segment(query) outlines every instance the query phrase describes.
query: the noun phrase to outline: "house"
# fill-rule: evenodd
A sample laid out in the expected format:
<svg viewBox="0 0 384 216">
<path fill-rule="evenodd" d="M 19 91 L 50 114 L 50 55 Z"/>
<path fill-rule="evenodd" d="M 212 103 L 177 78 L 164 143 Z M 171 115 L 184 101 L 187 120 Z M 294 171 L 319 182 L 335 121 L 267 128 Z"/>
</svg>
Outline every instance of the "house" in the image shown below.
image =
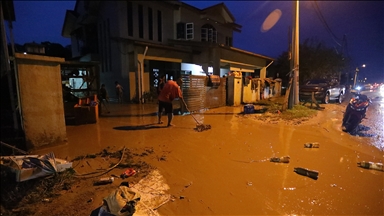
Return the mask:
<svg viewBox="0 0 384 216">
<path fill-rule="evenodd" d="M 232 94 L 227 93 L 227 83 L 226 76 L 236 73 L 241 81 L 246 77 L 262 79 L 266 77 L 266 69 L 273 62 L 272 58 L 246 51 L 233 47 L 233 32 L 240 32 L 242 26 L 236 23 L 235 19 L 223 2 L 201 10 L 180 1 L 91 1 L 77 0 L 74 10 L 67 10 L 62 30 L 62 36 L 71 38 L 72 50 L 72 56 L 82 61 L 98 61 L 100 65 L 100 83 L 106 84 L 108 92 L 114 93 L 114 84 L 117 80 L 123 87 L 126 101 L 144 102 L 145 96 L 154 91 L 161 75 L 165 75 L 167 79 L 182 80 L 183 94 L 190 108 L 197 109 L 205 107 L 209 108 L 226 105 L 228 101 L 228 94 L 235 98 L 233 105 L 243 102 L 242 98 L 247 97 L 247 92 L 238 93 L 242 88 L 242 82 L 228 82 L 241 87 L 230 86 L 228 91 L 233 91 Z M 221 82 L 214 89 L 206 84 L 210 77 L 214 77 Z M 254 101 L 261 97 L 252 97 Z"/>
</svg>

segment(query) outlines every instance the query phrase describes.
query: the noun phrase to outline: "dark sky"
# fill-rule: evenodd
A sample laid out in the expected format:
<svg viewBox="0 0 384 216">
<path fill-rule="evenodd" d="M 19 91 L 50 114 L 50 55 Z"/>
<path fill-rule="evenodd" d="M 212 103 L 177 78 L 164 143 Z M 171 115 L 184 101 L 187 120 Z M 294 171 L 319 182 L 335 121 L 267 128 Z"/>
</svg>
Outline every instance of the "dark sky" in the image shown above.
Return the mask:
<svg viewBox="0 0 384 216">
<path fill-rule="evenodd" d="M 328 46 L 351 57 L 355 68 L 364 64 L 366 68 L 361 68 L 358 76 L 366 76 L 370 81 L 379 80 L 384 81 L 384 1 L 316 1 L 323 20 L 316 13 L 314 1 L 300 1 L 300 42 L 310 38 L 323 42 Z M 236 23 L 242 25 L 242 32 L 234 34 L 234 46 L 241 49 L 275 58 L 288 49 L 288 30 L 292 23 L 292 16 L 293 4 L 289 1 L 183 1 L 200 9 L 224 2 L 235 18 Z M 61 32 L 66 9 L 74 10 L 75 1 L 14 1 L 16 20 L 13 24 L 13 32 L 16 43 L 22 44 L 34 41 L 38 43 L 48 41 L 65 45 L 70 45 L 70 40 L 61 36 Z M 261 32 L 261 26 L 270 13 L 278 8 L 281 12 L 281 17 L 269 31 Z M 344 35 L 346 35 L 346 44 L 342 40 Z M 324 26 L 325 22 L 329 29 Z"/>
</svg>

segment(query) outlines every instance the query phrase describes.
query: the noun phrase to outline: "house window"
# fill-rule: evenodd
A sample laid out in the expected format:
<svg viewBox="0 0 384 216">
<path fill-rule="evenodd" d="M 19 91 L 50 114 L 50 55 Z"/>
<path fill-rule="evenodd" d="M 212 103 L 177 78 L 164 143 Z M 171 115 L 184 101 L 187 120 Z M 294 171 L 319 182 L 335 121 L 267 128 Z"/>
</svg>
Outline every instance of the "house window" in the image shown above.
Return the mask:
<svg viewBox="0 0 384 216">
<path fill-rule="evenodd" d="M 233 41 L 232 37 L 226 37 L 226 40 L 225 45 L 228 46 L 233 46 L 233 42 L 231 41 Z"/>
<path fill-rule="evenodd" d="M 180 22 L 178 23 L 177 24 L 177 33 L 176 38 L 179 39 L 185 39 L 185 31 L 186 33 L 185 27 L 185 23 Z"/>
<path fill-rule="evenodd" d="M 194 27 L 193 23 L 187 23 L 186 26 L 186 39 L 189 40 L 193 40 L 194 38 Z"/>
<path fill-rule="evenodd" d="M 217 32 L 215 28 L 211 25 L 207 24 L 203 26 L 202 25 L 201 32 L 201 41 L 205 41 L 210 42 L 217 43 Z"/>
<path fill-rule="evenodd" d="M 162 42 L 162 13 L 161 11 L 157 11 L 157 26 L 158 32 L 157 30 L 158 36 L 158 41 L 161 42 Z"/>
<path fill-rule="evenodd" d="M 149 40 L 153 40 L 153 19 L 152 8 L 148 8 L 148 28 Z"/>
<path fill-rule="evenodd" d="M 139 37 L 142 38 L 144 37 L 144 24 L 143 11 L 143 7 L 142 5 L 138 5 L 138 13 L 139 29 Z"/>
<path fill-rule="evenodd" d="M 133 36 L 133 6 L 132 2 L 127 2 L 127 19 L 128 27 L 127 25 L 128 29 L 128 36 Z"/>
</svg>

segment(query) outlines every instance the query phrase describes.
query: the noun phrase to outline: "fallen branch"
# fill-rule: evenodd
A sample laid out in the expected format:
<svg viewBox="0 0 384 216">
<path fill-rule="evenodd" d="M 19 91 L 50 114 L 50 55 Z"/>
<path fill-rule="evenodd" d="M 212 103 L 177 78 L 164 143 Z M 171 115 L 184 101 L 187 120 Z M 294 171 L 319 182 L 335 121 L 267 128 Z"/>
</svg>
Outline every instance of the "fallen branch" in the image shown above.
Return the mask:
<svg viewBox="0 0 384 216">
<path fill-rule="evenodd" d="M 0 140 L 0 144 L 1 144 L 8 147 L 13 149 L 21 153 L 26 155 L 29 154 L 28 152 L 24 151 L 13 146 L 8 144 L 1 141 Z"/>
</svg>

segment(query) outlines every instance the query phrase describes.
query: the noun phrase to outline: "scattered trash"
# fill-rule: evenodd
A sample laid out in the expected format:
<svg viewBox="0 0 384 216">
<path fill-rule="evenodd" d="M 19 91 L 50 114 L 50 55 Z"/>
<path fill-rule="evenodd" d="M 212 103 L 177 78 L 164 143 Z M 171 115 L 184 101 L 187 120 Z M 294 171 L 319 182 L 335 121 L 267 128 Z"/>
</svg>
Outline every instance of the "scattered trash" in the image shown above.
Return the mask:
<svg viewBox="0 0 384 216">
<path fill-rule="evenodd" d="M 205 124 L 197 124 L 195 130 L 199 132 L 201 132 L 205 130 L 211 129 L 211 125 Z"/>
<path fill-rule="evenodd" d="M 52 152 L 45 155 L 34 155 L 12 156 L 1 156 L 0 163 L 2 168 L 9 169 L 11 172 L 16 174 L 16 181 L 19 182 L 37 178 L 56 174 L 58 172 L 62 172 L 72 167 L 72 163 L 62 159 L 55 158 L 54 153 Z"/>
<path fill-rule="evenodd" d="M 93 202 L 93 198 L 91 198 L 86 202 L 89 203 Z"/>
<path fill-rule="evenodd" d="M 247 182 L 248 187 L 249 186 L 252 186 L 254 184 L 251 182 Z"/>
<path fill-rule="evenodd" d="M 270 158 L 270 162 L 283 163 L 289 163 L 290 158 L 289 156 L 286 156 L 282 157 L 278 158 L 280 157 L 274 157 Z"/>
<path fill-rule="evenodd" d="M 169 202 L 172 198 L 172 196 L 166 192 L 171 188 L 166 184 L 165 178 L 161 174 L 159 170 L 155 169 L 149 173 L 146 177 L 142 179 L 137 183 L 130 187 L 131 188 L 135 189 L 140 192 L 141 197 L 139 201 L 136 206 L 136 211 L 135 215 L 146 215 L 151 216 L 160 215 L 155 211 L 162 206 Z"/>
<path fill-rule="evenodd" d="M 337 185 L 336 184 L 332 184 L 329 186 L 333 187 L 337 187 Z"/>
<path fill-rule="evenodd" d="M 99 180 L 94 182 L 94 185 L 104 185 L 112 183 L 114 181 L 114 177 L 103 177 L 105 178 L 100 178 Z"/>
<path fill-rule="evenodd" d="M 183 196 L 178 197 L 181 199 L 182 199 L 186 198 Z"/>
<path fill-rule="evenodd" d="M 319 143 L 318 142 L 314 142 L 312 143 L 306 143 L 304 144 L 304 148 L 319 148 Z"/>
<path fill-rule="evenodd" d="M 192 185 L 192 182 L 191 182 L 183 187 L 187 188 Z"/>
<path fill-rule="evenodd" d="M 292 191 L 296 189 L 295 187 L 291 187 L 289 188 L 284 188 L 284 190 L 291 190 Z"/>
<path fill-rule="evenodd" d="M 116 178 L 120 178 L 120 177 L 114 174 L 111 174 L 112 177 Z"/>
<path fill-rule="evenodd" d="M 254 105 L 252 104 L 246 104 L 244 107 L 244 114 L 250 114 L 254 113 Z"/>
<path fill-rule="evenodd" d="M 46 198 L 41 201 L 45 202 L 50 202 L 50 200 Z"/>
<path fill-rule="evenodd" d="M 108 196 L 103 199 L 103 204 L 99 211 L 99 215 L 124 215 L 129 216 L 127 215 L 132 215 L 135 213 L 136 209 L 135 207 L 137 202 L 140 201 L 141 195 L 135 189 L 129 188 L 125 186 L 119 186 L 115 191 L 111 192 Z"/>
<path fill-rule="evenodd" d="M 129 182 L 125 181 L 124 181 L 120 183 L 120 186 L 124 186 L 129 187 Z"/>
<path fill-rule="evenodd" d="M 120 176 L 123 180 L 124 179 L 128 177 L 132 176 L 136 174 L 136 171 L 132 168 L 130 168 L 128 169 L 121 174 Z"/>
<path fill-rule="evenodd" d="M 359 167 L 361 167 L 367 169 L 371 169 L 380 171 L 384 171 L 383 166 L 383 164 L 382 163 L 378 163 L 370 162 L 362 161 L 357 163 Z"/>
<path fill-rule="evenodd" d="M 297 174 L 309 177 L 315 180 L 319 179 L 318 178 L 318 171 L 312 170 L 311 170 L 304 168 L 296 167 L 295 169 L 294 167 L 294 172 L 298 173 Z"/>
</svg>

